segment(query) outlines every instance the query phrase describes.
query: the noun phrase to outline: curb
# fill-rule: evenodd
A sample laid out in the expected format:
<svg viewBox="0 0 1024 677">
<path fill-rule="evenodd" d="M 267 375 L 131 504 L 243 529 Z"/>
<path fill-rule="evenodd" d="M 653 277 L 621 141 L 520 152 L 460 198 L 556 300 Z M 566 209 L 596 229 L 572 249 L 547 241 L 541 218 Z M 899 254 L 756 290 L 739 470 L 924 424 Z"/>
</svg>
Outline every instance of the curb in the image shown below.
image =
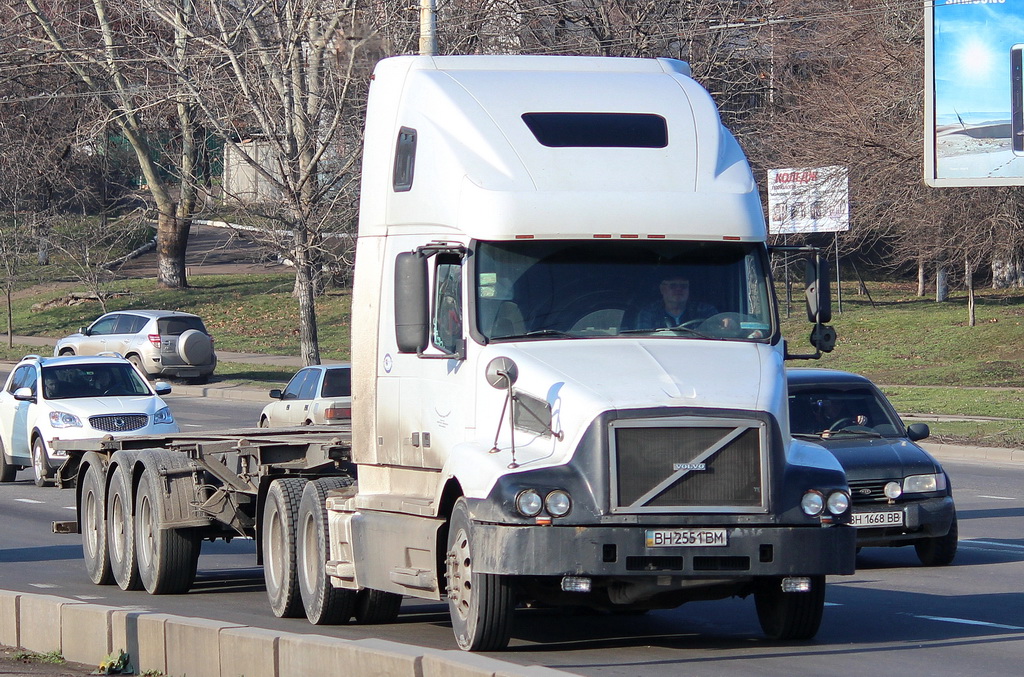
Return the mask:
<svg viewBox="0 0 1024 677">
<path fill-rule="evenodd" d="M 919 442 L 920 446 L 938 458 L 945 460 L 960 460 L 1006 462 L 1024 462 L 1024 450 L 1020 449 L 959 445 Z"/>
<path fill-rule="evenodd" d="M 574 674 L 538 665 L 523 666 L 457 650 L 430 649 L 378 639 L 349 640 L 325 636 L 282 632 L 238 624 L 95 604 L 57 596 L 0 590 L 0 644 L 40 653 L 59 652 L 67 661 L 96 666 L 114 651 L 126 650 L 136 674 L 152 671 L 171 676 L 206 677 L 305 677 L 322 674 L 385 675 L 392 677 L 562 677 Z"/>
</svg>

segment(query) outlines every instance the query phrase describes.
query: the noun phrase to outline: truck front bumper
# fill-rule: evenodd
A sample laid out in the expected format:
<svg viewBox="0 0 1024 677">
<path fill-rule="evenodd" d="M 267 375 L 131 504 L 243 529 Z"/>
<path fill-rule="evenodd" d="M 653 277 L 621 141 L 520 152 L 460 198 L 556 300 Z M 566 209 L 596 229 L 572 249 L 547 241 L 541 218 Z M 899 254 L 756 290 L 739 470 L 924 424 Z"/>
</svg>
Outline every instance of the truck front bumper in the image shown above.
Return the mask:
<svg viewBox="0 0 1024 677">
<path fill-rule="evenodd" d="M 648 531 L 665 531 L 637 526 L 583 526 L 569 527 L 547 526 L 511 526 L 475 523 L 473 527 L 473 565 L 475 572 L 522 576 L 560 576 L 569 575 L 618 577 L 664 575 L 716 578 L 767 576 L 800 576 L 853 574 L 855 570 L 856 530 L 849 526 L 816 527 L 748 526 L 710 529 L 719 536 L 724 532 L 724 544 L 649 547 Z"/>
</svg>

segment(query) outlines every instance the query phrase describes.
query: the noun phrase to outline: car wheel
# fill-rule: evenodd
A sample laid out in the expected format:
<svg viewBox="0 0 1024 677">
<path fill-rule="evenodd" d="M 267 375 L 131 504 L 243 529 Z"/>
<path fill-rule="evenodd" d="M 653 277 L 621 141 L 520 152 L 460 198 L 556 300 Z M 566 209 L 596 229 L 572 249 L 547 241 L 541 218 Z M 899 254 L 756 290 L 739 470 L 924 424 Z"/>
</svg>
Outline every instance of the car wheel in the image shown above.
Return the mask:
<svg viewBox="0 0 1024 677">
<path fill-rule="evenodd" d="M 296 556 L 299 505 L 306 480 L 301 478 L 282 478 L 272 482 L 265 500 L 262 518 L 263 571 L 268 599 L 275 615 L 280 618 L 291 618 L 303 616 L 304 611 L 297 577 Z"/>
<path fill-rule="evenodd" d="M 177 340 L 177 354 L 185 363 L 193 365 L 204 365 L 209 363 L 213 354 L 212 342 L 209 335 L 194 329 L 189 329 L 182 333 Z"/>
<path fill-rule="evenodd" d="M 945 566 L 952 563 L 956 555 L 958 544 L 958 526 L 955 512 L 949 530 L 945 536 L 919 540 L 915 542 L 915 550 L 921 562 L 926 566 Z"/>
<path fill-rule="evenodd" d="M 261 417 L 259 423 L 259 427 L 262 428 L 269 428 L 270 426 L 269 419 L 266 417 Z"/>
<path fill-rule="evenodd" d="M 0 483 L 6 483 L 14 481 L 19 467 L 7 461 L 5 449 L 1 441 L 0 443 Z"/>
<path fill-rule="evenodd" d="M 135 354 L 127 355 L 127 360 L 138 369 L 141 373 L 147 380 L 151 378 L 150 374 L 146 370 L 143 365 L 141 357 Z"/>
<path fill-rule="evenodd" d="M 73 349 L 69 348 L 60 349 L 59 356 L 73 356 L 75 355 L 75 351 Z"/>
<path fill-rule="evenodd" d="M 820 626 L 825 601 L 825 576 L 811 576 L 811 590 L 804 592 L 790 592 L 782 591 L 782 578 L 772 577 L 759 580 L 754 594 L 756 610 L 763 631 L 768 638 L 774 640 L 809 640 L 815 636 Z"/>
<path fill-rule="evenodd" d="M 449 524 L 449 532 L 447 541 L 446 572 L 447 596 L 452 626 L 459 648 L 468 651 L 494 651 L 504 649 L 509 642 L 514 608 L 514 595 L 508 577 L 474 571 L 474 545 L 472 524 L 467 503 L 464 498 L 459 498 L 455 504 Z"/>
<path fill-rule="evenodd" d="M 35 485 L 38 487 L 44 487 L 54 483 L 52 477 L 53 473 L 48 460 L 44 442 L 41 437 L 36 437 L 33 442 L 32 453 L 33 468 Z"/>
</svg>

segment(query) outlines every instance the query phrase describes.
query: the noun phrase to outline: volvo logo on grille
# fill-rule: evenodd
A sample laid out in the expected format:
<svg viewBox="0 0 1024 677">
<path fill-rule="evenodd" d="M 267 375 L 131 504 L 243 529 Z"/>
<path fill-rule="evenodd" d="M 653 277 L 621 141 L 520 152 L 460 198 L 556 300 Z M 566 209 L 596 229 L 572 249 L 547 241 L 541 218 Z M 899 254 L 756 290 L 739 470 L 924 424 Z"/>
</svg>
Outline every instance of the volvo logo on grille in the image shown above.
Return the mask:
<svg viewBox="0 0 1024 677">
<path fill-rule="evenodd" d="M 122 429 L 126 427 L 127 423 L 125 419 L 120 417 L 118 417 L 113 420 L 113 426 L 118 429 Z"/>
<path fill-rule="evenodd" d="M 673 463 L 673 471 L 690 470 L 701 471 L 706 470 L 706 463 Z"/>
</svg>

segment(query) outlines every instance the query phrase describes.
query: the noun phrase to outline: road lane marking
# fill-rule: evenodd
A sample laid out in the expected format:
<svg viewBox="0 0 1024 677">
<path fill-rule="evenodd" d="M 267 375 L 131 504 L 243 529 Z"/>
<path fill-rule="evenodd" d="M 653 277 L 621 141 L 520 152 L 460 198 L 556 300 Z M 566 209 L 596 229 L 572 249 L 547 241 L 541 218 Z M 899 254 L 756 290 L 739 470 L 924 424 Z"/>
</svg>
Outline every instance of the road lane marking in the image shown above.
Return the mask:
<svg viewBox="0 0 1024 677">
<path fill-rule="evenodd" d="M 943 622 L 966 625 L 988 627 L 1000 629 L 1015 630 L 1024 630 L 1024 627 L 995 623 L 966 619 L 947 617 L 940 617 L 921 615 L 914 615 L 915 618 Z"/>
<path fill-rule="evenodd" d="M 25 498 L 16 498 L 15 501 L 33 504 L 42 504 L 43 502 L 38 500 Z"/>
<path fill-rule="evenodd" d="M 1019 500 L 1015 497 L 1009 497 L 989 495 L 979 495 L 978 498 L 981 498 L 997 500 Z"/>
<path fill-rule="evenodd" d="M 37 583 L 30 583 L 31 586 L 39 588 L 47 589 L 51 589 L 61 587 L 55 584 Z"/>
<path fill-rule="evenodd" d="M 971 548 L 983 550 L 1002 549 L 1016 551 L 1024 551 L 1024 546 L 1020 545 L 976 539 L 959 542 L 959 547 L 971 549 Z M 974 547 L 976 546 L 990 546 L 988 547 Z"/>
</svg>

